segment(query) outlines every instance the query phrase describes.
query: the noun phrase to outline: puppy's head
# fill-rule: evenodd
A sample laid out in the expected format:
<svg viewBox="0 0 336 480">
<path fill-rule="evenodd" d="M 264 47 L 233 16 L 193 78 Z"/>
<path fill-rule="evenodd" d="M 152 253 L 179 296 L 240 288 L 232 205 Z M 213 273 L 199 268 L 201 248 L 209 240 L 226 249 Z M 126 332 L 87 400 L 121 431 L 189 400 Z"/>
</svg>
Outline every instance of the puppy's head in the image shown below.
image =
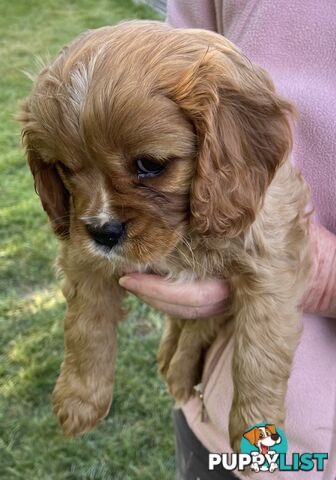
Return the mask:
<svg viewBox="0 0 336 480">
<path fill-rule="evenodd" d="M 63 238 L 69 238 L 85 251 L 98 256 L 118 255 L 130 260 L 152 262 L 172 252 L 186 235 L 221 236 L 234 237 L 246 230 L 254 220 L 275 171 L 288 155 L 291 145 L 291 135 L 288 117 L 291 105 L 276 95 L 272 82 L 262 69 L 250 63 L 228 40 L 217 34 L 199 30 L 179 30 L 158 22 L 129 22 L 113 27 L 107 27 L 86 33 L 62 50 L 54 61 L 38 75 L 31 94 L 21 109 L 20 119 L 23 124 L 23 137 L 36 188 L 56 234 Z"/>
<path fill-rule="evenodd" d="M 246 438 L 251 444 L 255 446 L 264 454 L 268 453 L 269 448 L 281 442 L 281 436 L 277 433 L 275 425 L 269 424 L 262 427 L 255 427 L 244 434 L 244 438 Z"/>
</svg>

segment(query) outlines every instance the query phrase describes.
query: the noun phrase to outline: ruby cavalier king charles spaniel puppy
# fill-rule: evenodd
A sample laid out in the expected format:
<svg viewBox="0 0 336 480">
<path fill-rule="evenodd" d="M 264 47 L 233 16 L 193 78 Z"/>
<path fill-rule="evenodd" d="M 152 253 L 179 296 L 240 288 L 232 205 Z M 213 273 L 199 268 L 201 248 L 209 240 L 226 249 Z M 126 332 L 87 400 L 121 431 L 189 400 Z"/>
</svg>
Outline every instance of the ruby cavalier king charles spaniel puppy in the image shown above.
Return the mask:
<svg viewBox="0 0 336 480">
<path fill-rule="evenodd" d="M 235 336 L 232 369 L 234 391 L 229 422 L 229 431 L 232 448 L 238 452 L 242 433 L 257 422 L 270 422 L 282 427 L 285 419 L 285 396 L 293 358 L 301 332 L 300 305 L 311 263 L 309 252 L 308 189 L 301 175 L 290 164 L 292 140 L 291 125 L 294 109 L 288 101 L 278 95 L 268 74 L 250 61 L 228 40 L 215 33 L 194 29 L 175 29 L 161 22 L 133 21 L 84 33 L 64 48 L 36 77 L 31 95 L 23 103 L 19 115 L 23 128 L 23 139 L 36 190 L 61 246 L 57 262 L 68 307 L 65 319 L 65 356 L 52 398 L 55 412 L 66 436 L 89 431 L 108 413 L 112 399 L 118 323 L 121 319 L 124 290 L 117 284 L 121 274 L 132 271 L 151 272 L 175 280 L 221 278 L 230 283 L 231 295 L 225 313 L 206 320 L 167 319 L 158 354 L 159 367 L 173 396 L 179 404 L 185 403 L 195 392 L 194 386 L 201 381 L 204 355 L 222 328 Z"/>
</svg>

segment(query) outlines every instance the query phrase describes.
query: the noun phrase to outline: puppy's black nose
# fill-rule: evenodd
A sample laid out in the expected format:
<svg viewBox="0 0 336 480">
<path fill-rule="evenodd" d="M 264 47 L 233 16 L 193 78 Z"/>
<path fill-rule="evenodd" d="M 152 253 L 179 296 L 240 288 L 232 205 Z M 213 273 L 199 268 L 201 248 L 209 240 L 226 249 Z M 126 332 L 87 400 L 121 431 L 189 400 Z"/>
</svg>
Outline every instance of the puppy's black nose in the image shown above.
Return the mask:
<svg viewBox="0 0 336 480">
<path fill-rule="evenodd" d="M 88 232 L 95 242 L 99 244 L 107 247 L 111 249 L 119 242 L 121 238 L 124 234 L 126 229 L 125 224 L 117 221 L 113 221 L 109 223 L 105 223 L 103 226 L 89 225 L 86 226 Z"/>
<path fill-rule="evenodd" d="M 271 434 L 271 436 L 272 440 L 277 441 L 279 438 L 279 434 L 275 433 L 276 434 Z"/>
</svg>

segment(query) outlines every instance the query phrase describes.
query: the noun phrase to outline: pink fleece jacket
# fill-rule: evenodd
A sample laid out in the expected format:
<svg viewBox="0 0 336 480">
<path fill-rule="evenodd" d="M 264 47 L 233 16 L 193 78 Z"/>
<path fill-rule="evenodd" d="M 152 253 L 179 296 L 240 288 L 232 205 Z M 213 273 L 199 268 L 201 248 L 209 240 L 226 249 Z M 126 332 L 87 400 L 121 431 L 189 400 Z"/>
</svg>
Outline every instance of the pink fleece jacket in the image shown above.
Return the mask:
<svg viewBox="0 0 336 480">
<path fill-rule="evenodd" d="M 298 108 L 300 116 L 295 133 L 293 160 L 301 169 L 312 190 L 316 224 L 312 226 L 312 247 L 315 262 L 313 276 L 304 301 L 304 332 L 296 354 L 288 388 L 287 402 L 286 434 L 290 453 L 326 452 L 330 455 L 323 472 L 280 472 L 260 474 L 263 479 L 277 479 L 336 480 L 336 234 L 336 0 L 258 0 L 168 0 L 168 22 L 177 27 L 204 28 L 219 32 L 235 43 L 253 61 L 261 65 L 271 74 L 279 92 L 293 101 Z M 207 449 L 213 452 L 229 452 L 228 427 L 228 416 L 232 399 L 231 363 L 233 346 L 232 339 L 219 337 L 209 351 L 204 372 L 204 401 L 207 414 L 206 421 L 201 422 L 201 400 L 196 396 L 183 409 L 190 427 Z"/>
</svg>

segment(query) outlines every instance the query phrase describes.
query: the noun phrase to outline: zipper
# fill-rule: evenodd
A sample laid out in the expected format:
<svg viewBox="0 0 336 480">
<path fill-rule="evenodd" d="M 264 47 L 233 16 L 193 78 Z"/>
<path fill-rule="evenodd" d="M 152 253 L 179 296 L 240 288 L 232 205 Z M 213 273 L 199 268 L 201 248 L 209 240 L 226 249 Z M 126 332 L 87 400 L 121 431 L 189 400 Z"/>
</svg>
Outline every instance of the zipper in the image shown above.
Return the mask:
<svg viewBox="0 0 336 480">
<path fill-rule="evenodd" d="M 199 396 L 199 397 L 201 401 L 201 421 L 202 423 L 206 421 L 208 418 L 207 413 L 205 408 L 204 399 L 204 388 L 202 383 L 200 383 L 194 386 L 194 389 Z"/>
</svg>

